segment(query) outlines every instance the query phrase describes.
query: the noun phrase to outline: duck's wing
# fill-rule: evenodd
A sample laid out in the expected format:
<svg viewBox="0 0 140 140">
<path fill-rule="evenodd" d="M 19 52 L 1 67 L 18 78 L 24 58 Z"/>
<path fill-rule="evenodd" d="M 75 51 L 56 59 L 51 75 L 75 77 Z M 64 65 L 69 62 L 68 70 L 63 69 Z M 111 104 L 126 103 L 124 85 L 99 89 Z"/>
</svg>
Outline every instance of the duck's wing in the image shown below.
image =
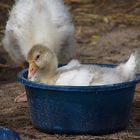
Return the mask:
<svg viewBox="0 0 140 140">
<path fill-rule="evenodd" d="M 93 75 L 89 70 L 88 68 L 85 68 L 81 66 L 75 66 L 73 67 L 68 67 L 70 68 L 66 67 L 66 68 L 62 70 L 63 69 L 60 69 L 59 76 L 56 82 L 56 85 L 62 85 L 77 86 L 87 86 L 89 85 L 91 80 L 92 80 L 92 75 Z"/>
<path fill-rule="evenodd" d="M 60 71 L 64 71 L 69 70 L 75 67 L 79 67 L 81 65 L 80 61 L 76 59 L 72 59 L 68 64 L 63 66 L 58 69 Z"/>
<path fill-rule="evenodd" d="M 54 24 L 59 28 L 60 28 L 66 25 L 71 24 L 72 24 L 71 17 L 71 15 L 70 15 L 68 7 L 65 5 L 63 0 L 46 0 L 46 2 L 50 16 L 53 23 Z"/>
<path fill-rule="evenodd" d="M 18 42 L 17 37 L 14 31 L 12 30 L 8 30 L 8 32 L 7 30 L 4 38 L 2 42 L 5 49 L 8 53 L 12 59 L 15 63 L 21 66 L 23 66 L 23 64 L 26 60 L 20 49 L 20 46 Z"/>
<path fill-rule="evenodd" d="M 37 44 L 41 44 L 46 46 L 54 50 L 57 55 L 58 55 L 59 59 L 63 60 L 69 56 L 74 53 L 75 44 L 74 33 L 74 28 L 71 22 L 68 10 L 65 6 L 62 0 L 18 0 L 11 10 L 8 22 L 7 23 L 6 27 L 4 41 L 3 39 L 4 46 L 11 56 L 15 61 L 20 61 L 23 59 L 25 60 L 29 51 L 33 45 Z M 67 47 L 63 47 L 63 45 L 65 46 Z"/>
<path fill-rule="evenodd" d="M 89 68 L 90 72 L 94 75 L 91 76 L 93 76 L 91 81 L 90 84 L 91 85 L 93 86 L 98 85 L 105 85 L 112 84 L 121 83 L 127 80 L 123 77 L 122 72 L 123 71 L 118 71 L 117 67 L 112 68 L 106 67 L 94 66 L 94 65 L 90 67 Z"/>
<path fill-rule="evenodd" d="M 12 57 L 14 59 L 17 61 L 21 61 L 20 60 L 19 58 L 23 59 L 22 57 L 23 55 L 25 60 L 29 51 L 33 45 L 38 44 L 42 44 L 47 46 L 52 49 L 55 48 L 54 50 L 58 53 L 59 48 L 58 48 L 60 40 L 57 32 L 52 23 L 51 24 L 50 16 L 48 13 L 48 5 L 46 4 L 46 0 L 40 0 L 42 1 L 36 0 L 17 0 L 10 13 L 8 23 L 7 21 L 6 27 L 4 41 L 3 39 L 4 46 L 9 53 Z M 16 53 L 18 57 L 15 57 L 15 53 Z"/>
<path fill-rule="evenodd" d="M 63 0 L 47 0 L 46 3 L 47 1 L 48 8 L 53 25 L 54 24 L 59 35 L 60 45 L 61 46 L 60 51 L 61 52 L 58 56 L 59 62 L 62 63 L 67 63 L 70 59 L 74 57 L 75 53 L 75 51 L 76 43 L 74 35 L 75 34 L 75 30 L 68 7 L 65 5 Z"/>
<path fill-rule="evenodd" d="M 30 48 L 29 47 L 31 40 L 29 42 L 30 36 L 30 28 L 29 24 L 31 19 L 31 15 L 32 5 L 32 1 L 28 0 L 18 0 L 14 6 L 13 7 L 10 13 L 9 18 L 9 19 L 6 25 L 5 36 L 3 40 L 3 43 L 5 48 L 8 52 L 15 62 L 20 63 L 23 61 L 25 61 L 26 55 L 26 54 Z"/>
</svg>

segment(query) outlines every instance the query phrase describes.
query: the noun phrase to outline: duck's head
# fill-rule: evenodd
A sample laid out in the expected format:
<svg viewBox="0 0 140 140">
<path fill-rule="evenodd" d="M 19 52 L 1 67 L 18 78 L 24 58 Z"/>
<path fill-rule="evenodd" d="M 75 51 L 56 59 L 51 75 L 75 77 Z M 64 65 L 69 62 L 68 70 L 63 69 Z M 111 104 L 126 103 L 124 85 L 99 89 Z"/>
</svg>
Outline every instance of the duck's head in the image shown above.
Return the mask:
<svg viewBox="0 0 140 140">
<path fill-rule="evenodd" d="M 48 71 L 48 73 L 53 71 L 56 70 L 56 69 L 58 65 L 58 63 L 57 58 L 55 54 L 52 50 L 45 46 L 41 45 L 35 45 L 35 47 L 34 45 L 30 51 L 29 51 L 28 55 L 27 60 L 29 64 L 28 74 L 28 78 L 31 79 L 34 75 L 35 74 L 38 72 L 38 73 L 45 72 L 47 73 Z"/>
</svg>

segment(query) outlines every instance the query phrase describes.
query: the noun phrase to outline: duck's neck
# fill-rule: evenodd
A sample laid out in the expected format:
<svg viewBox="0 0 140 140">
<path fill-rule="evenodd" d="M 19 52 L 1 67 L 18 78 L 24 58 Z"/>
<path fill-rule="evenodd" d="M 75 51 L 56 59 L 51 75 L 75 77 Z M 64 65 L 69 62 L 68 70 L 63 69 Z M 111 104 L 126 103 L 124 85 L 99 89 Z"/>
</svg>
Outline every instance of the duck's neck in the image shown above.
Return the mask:
<svg viewBox="0 0 140 140">
<path fill-rule="evenodd" d="M 43 68 L 45 69 L 40 69 L 39 73 L 40 81 L 41 82 L 48 83 L 49 84 L 53 84 L 54 78 L 55 80 L 56 73 L 58 66 L 58 62 L 53 62 L 52 64 L 48 64 L 47 67 Z"/>
</svg>

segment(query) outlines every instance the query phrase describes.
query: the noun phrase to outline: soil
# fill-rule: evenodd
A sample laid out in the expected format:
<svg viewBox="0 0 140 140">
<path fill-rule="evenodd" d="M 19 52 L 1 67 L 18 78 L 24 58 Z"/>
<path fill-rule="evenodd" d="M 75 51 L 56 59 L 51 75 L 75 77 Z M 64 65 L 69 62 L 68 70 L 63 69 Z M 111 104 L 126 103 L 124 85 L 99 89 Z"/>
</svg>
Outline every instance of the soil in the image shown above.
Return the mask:
<svg viewBox="0 0 140 140">
<path fill-rule="evenodd" d="M 116 1 L 110 0 L 86 0 L 88 1 L 80 0 L 66 0 L 69 6 L 73 15 L 73 20 L 76 27 L 76 31 L 75 35 L 77 40 L 77 50 L 80 54 L 80 60 L 85 63 L 109 63 L 118 64 L 127 60 L 131 53 L 136 49 L 140 47 L 140 0 L 120 0 Z M 74 135 L 53 135 L 41 132 L 35 129 L 32 124 L 30 120 L 29 114 L 28 107 L 27 103 L 14 103 L 14 98 L 19 94 L 24 91 L 24 87 L 17 81 L 17 73 L 22 69 L 15 65 L 7 54 L 4 50 L 1 43 L 0 45 L 0 111 L 1 109 L 0 118 L 0 125 L 10 128 L 14 130 L 19 133 L 22 140 L 126 140 L 140 140 L 140 85 L 137 85 L 130 118 L 130 122 L 128 128 L 123 131 L 113 134 L 101 136 L 81 135 L 76 136 Z M 13 0 L 0 0 L 0 35 L 1 41 L 4 34 L 4 30 L 6 22 L 8 18 L 8 12 L 14 2 Z"/>
</svg>

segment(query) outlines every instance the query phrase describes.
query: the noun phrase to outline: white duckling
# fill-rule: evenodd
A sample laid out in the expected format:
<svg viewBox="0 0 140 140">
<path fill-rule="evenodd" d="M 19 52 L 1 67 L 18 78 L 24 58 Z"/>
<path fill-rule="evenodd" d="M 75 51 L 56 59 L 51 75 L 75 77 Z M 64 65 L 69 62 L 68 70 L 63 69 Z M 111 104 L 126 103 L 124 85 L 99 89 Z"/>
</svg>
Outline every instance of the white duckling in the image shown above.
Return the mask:
<svg viewBox="0 0 140 140">
<path fill-rule="evenodd" d="M 6 26 L 5 35 L 3 42 L 4 47 L 7 51 L 13 60 L 18 64 L 23 66 L 27 60 L 27 57 L 28 53 L 33 46 L 37 44 L 40 44 L 49 48 L 57 55 L 60 64 L 61 63 L 65 63 L 67 62 L 74 56 L 75 52 L 75 44 L 74 31 L 75 31 L 71 18 L 68 8 L 65 6 L 63 0 L 17 0 L 10 13 L 9 19 Z M 22 99 L 20 100 L 22 101 L 26 100 L 26 98 Z M 25 92 L 22 96 L 20 97 L 24 97 Z M 15 99 L 18 100 L 20 99 Z"/>
<path fill-rule="evenodd" d="M 123 63 L 114 68 L 108 68 L 102 67 L 95 65 L 88 65 L 80 64 L 78 61 L 74 60 L 64 67 L 58 68 L 58 62 L 56 54 L 50 49 L 39 45 L 35 45 L 31 50 L 28 55 L 29 68 L 28 77 L 31 81 L 32 81 L 54 85 L 59 85 L 78 86 L 103 85 L 121 83 L 130 80 L 134 79 L 138 70 L 139 64 L 137 60 L 138 56 L 138 54 L 136 53 L 131 55 L 129 59 L 126 63 Z"/>
</svg>

